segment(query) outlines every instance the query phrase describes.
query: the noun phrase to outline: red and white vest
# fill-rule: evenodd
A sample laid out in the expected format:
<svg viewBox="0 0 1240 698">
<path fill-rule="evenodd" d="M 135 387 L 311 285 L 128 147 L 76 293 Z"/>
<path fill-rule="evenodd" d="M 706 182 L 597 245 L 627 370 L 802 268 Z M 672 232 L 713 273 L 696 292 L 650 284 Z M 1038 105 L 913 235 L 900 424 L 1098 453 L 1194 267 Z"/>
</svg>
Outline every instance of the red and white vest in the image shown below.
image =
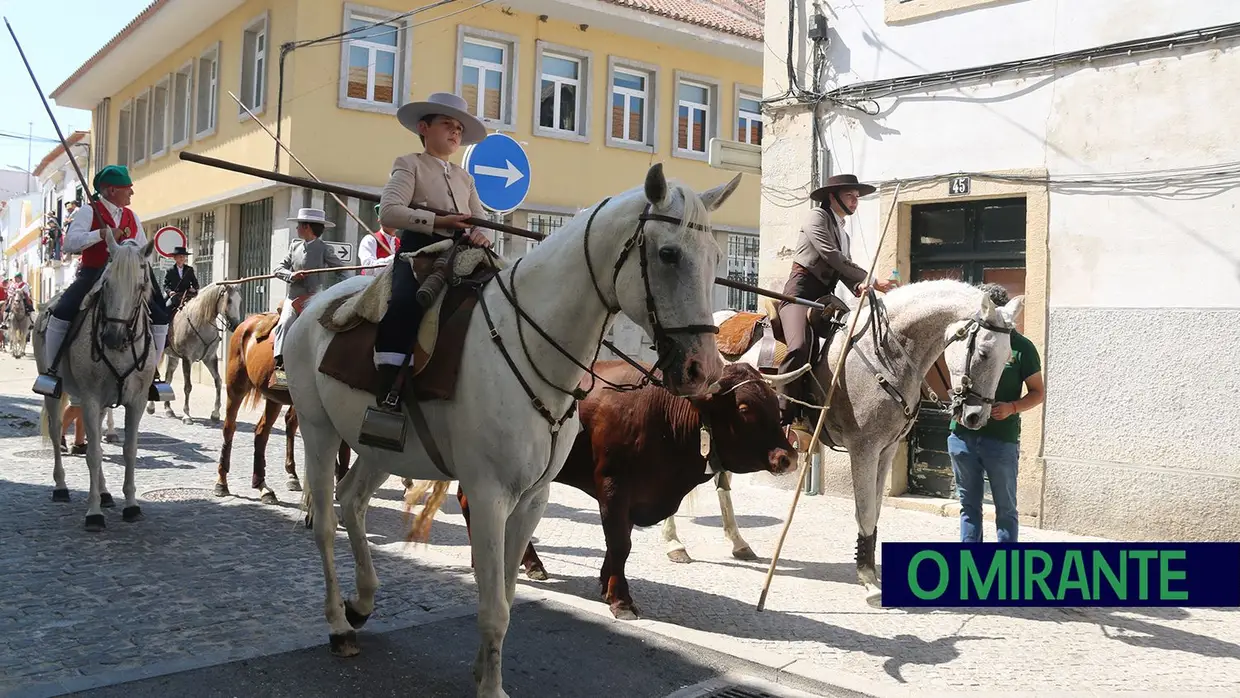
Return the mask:
<svg viewBox="0 0 1240 698">
<path fill-rule="evenodd" d="M 388 257 L 394 252 L 399 250 L 400 241 L 398 237 L 389 235 L 380 230 L 373 233 L 376 239 L 376 258 L 381 259 Z"/>
<path fill-rule="evenodd" d="M 91 230 L 98 230 L 106 225 L 121 230 L 117 242 L 135 238 L 137 233 L 137 224 L 133 212 L 128 208 L 122 208 L 121 219 L 118 226 L 103 204 L 98 201 L 93 201 L 90 206 L 93 210 Z M 105 266 L 109 255 L 107 246 L 105 241 L 101 240 L 87 248 L 81 253 L 79 268 L 87 268 L 96 269 Z"/>
</svg>

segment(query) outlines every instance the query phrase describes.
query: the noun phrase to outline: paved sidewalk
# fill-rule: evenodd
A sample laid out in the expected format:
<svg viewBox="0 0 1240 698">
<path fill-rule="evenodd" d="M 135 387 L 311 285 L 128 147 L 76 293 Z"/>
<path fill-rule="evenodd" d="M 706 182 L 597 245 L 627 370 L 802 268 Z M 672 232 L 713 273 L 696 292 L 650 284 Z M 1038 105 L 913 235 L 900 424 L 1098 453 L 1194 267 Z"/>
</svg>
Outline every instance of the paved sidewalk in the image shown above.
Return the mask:
<svg viewBox="0 0 1240 698">
<path fill-rule="evenodd" d="M 107 510 L 108 530 L 93 537 L 82 531 L 86 477 L 83 458 L 68 458 L 71 505 L 50 503 L 50 457 L 36 437 L 40 402 L 29 392 L 34 362 L 0 358 L 0 565 L 5 569 L 6 603 L 0 606 L 0 691 L 45 682 L 106 677 L 118 671 L 250 659 L 324 644 L 322 568 L 311 535 L 298 525 L 297 496 L 282 489 L 283 435 L 278 429 L 268 447 L 269 472 L 282 505 L 262 506 L 248 487 L 254 412 L 245 417 L 235 440 L 230 499 L 211 497 L 220 442 L 218 425 L 186 425 L 158 414 L 143 417 L 137 484 L 146 521 L 122 524 L 119 509 Z M 1145 609 L 1123 610 L 1004 609 L 914 612 L 868 608 L 855 578 L 852 501 L 831 497 L 802 497 L 764 613 L 755 609 L 769 560 L 735 561 L 721 532 L 715 495 L 707 485 L 686 503 L 676 524 L 695 563 L 681 566 L 666 560 L 657 528 L 636 531 L 627 571 L 643 618 L 628 625 L 747 658 L 784 671 L 881 695 L 1128 692 L 1240 694 L 1240 614 L 1226 610 Z M 392 478 L 376 499 L 367 521 L 381 587 L 368 633 L 403 628 L 476 601 L 464 526 L 453 498 L 438 516 L 429 546 L 407 546 L 398 480 Z M 540 595 L 606 615 L 596 590 L 604 543 L 595 502 L 572 489 L 556 484 L 535 542 L 552 578 L 549 582 L 522 581 L 523 597 Z M 793 493 L 755 485 L 743 476 L 735 479 L 734 499 L 742 533 L 759 555 L 771 555 Z M 956 519 L 888 507 L 878 524 L 881 541 L 956 539 Z M 345 590 L 351 590 L 352 560 L 342 531 L 334 552 Z M 108 482 L 120 497 L 119 445 L 105 446 Z M 213 389 L 198 385 L 193 394 L 196 415 L 209 414 Z M 1065 540 L 1079 537 L 1025 528 L 1026 540 Z M 297 441 L 298 471 L 305 461 Z"/>
</svg>

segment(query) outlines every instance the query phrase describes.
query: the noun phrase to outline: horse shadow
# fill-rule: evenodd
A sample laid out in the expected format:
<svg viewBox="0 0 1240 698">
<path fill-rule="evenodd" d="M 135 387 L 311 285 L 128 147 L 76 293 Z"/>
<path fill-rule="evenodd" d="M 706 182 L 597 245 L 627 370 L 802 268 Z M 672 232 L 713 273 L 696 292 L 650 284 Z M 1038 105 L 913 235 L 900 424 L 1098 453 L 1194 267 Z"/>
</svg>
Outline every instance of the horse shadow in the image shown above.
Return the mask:
<svg viewBox="0 0 1240 698">
<path fill-rule="evenodd" d="M 1083 607 L 1045 608 L 962 607 L 958 608 L 908 608 L 900 610 L 910 614 L 945 613 L 973 616 L 988 616 L 1019 620 L 1057 623 L 1085 623 L 1099 627 L 1104 637 L 1137 648 L 1181 651 L 1212 658 L 1240 658 L 1240 645 L 1216 638 L 1153 622 L 1157 620 L 1168 621 L 1186 620 L 1192 616 L 1186 608 L 1172 607 L 1090 608 Z"/>
<path fill-rule="evenodd" d="M 813 641 L 839 650 L 862 653 L 884 659 L 884 671 L 899 683 L 907 683 L 902 675 L 904 667 L 915 665 L 939 665 L 951 662 L 961 657 L 960 643 L 977 640 L 999 640 L 1003 638 L 967 635 L 956 635 L 927 640 L 906 633 L 889 638 L 861 632 L 798 615 L 769 610 L 758 613 L 753 604 L 698 589 L 684 588 L 646 579 L 630 579 L 634 600 L 641 611 L 641 617 L 713 634 L 760 641 L 793 642 Z M 521 584 L 537 588 L 548 588 L 602 604 L 597 578 L 553 576 L 551 582 L 534 582 L 521 578 Z"/>
</svg>

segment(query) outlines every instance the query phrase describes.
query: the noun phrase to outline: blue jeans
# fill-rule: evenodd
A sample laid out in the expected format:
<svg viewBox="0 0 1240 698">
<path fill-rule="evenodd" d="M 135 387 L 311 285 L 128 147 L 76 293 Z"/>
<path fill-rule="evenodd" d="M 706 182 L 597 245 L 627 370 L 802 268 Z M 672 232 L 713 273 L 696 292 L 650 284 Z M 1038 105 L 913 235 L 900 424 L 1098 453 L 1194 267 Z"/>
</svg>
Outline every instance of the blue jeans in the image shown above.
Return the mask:
<svg viewBox="0 0 1240 698">
<path fill-rule="evenodd" d="M 1020 445 L 973 434 L 952 434 L 948 437 L 948 451 L 952 461 L 957 493 L 961 504 L 960 527 L 961 542 L 981 542 L 983 538 L 983 523 L 982 504 L 984 492 L 984 476 L 989 479 L 996 512 L 996 537 L 999 542 L 1018 542 L 1017 481 Z"/>
</svg>

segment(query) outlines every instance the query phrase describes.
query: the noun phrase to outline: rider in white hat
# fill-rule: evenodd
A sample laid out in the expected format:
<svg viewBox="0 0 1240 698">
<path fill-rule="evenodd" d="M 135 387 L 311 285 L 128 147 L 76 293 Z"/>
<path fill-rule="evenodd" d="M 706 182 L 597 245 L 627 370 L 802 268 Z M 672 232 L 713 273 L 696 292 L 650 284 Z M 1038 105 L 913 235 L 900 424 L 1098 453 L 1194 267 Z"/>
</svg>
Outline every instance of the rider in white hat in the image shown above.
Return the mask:
<svg viewBox="0 0 1240 698">
<path fill-rule="evenodd" d="M 284 339 L 291 324 L 300 313 L 305 304 L 320 288 L 322 274 L 303 274 L 306 270 L 348 266 L 320 237 L 326 228 L 334 228 L 336 224 L 327 220 L 323 209 L 301 208 L 297 216 L 286 220 L 297 223 L 297 239 L 293 241 L 285 258 L 273 271 L 277 278 L 289 284 L 287 297 L 282 307 L 280 318 L 273 332 L 273 349 L 275 365 L 270 387 L 281 389 L 287 388 L 282 352 Z"/>
<path fill-rule="evenodd" d="M 448 161 L 462 145 L 476 144 L 487 136 L 486 127 L 470 112 L 465 99 L 450 93 L 433 93 L 424 101 L 405 104 L 396 115 L 403 126 L 419 136 L 425 151 L 397 157 L 380 201 L 380 220 L 382 225 L 399 231 L 399 250 L 412 252 L 449 237 L 489 248 L 492 239 L 464 221 L 470 217 L 485 218 L 486 212 L 479 199 L 472 176 L 464 168 Z M 409 264 L 398 264 L 393 267 L 391 297 L 387 311 L 377 330 L 374 359 L 383 386 L 391 386 L 407 353 L 412 351 L 424 309 L 417 303 L 415 295 L 419 285 Z M 438 216 L 417 206 L 419 204 L 447 211 L 457 211 L 457 215 Z"/>
</svg>

